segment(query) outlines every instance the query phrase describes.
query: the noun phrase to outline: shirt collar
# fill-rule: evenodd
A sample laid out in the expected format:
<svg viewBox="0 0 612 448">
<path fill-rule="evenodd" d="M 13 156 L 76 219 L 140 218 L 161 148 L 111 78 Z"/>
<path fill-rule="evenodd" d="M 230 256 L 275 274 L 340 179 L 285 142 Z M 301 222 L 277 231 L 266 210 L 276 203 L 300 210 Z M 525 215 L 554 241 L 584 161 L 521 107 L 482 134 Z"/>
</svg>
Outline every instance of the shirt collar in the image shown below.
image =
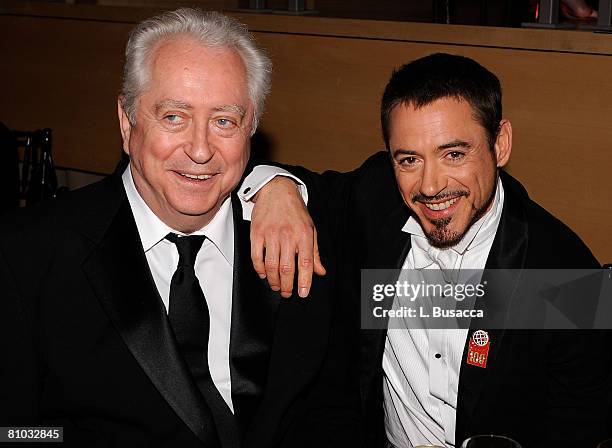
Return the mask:
<svg viewBox="0 0 612 448">
<path fill-rule="evenodd" d="M 131 208 L 145 253 L 164 240 L 165 236 L 171 232 L 183 235 L 185 234 L 173 229 L 162 221 L 148 206 L 136 189 L 129 164 L 122 176 L 123 185 Z M 234 239 L 233 234 L 234 230 L 231 198 L 228 196 L 210 222 L 201 229 L 192 233 L 192 235 L 204 235 L 221 253 L 229 264 L 233 267 Z"/>
<path fill-rule="evenodd" d="M 448 249 L 455 251 L 458 254 L 462 255 L 469 250 L 494 238 L 501 216 L 504 200 L 504 189 L 501 181 L 498 177 L 495 196 L 491 208 L 475 223 L 470 227 L 460 242 Z M 412 235 L 413 241 L 421 246 L 426 251 L 431 248 L 422 228 L 416 219 L 411 215 L 401 230 Z"/>
</svg>

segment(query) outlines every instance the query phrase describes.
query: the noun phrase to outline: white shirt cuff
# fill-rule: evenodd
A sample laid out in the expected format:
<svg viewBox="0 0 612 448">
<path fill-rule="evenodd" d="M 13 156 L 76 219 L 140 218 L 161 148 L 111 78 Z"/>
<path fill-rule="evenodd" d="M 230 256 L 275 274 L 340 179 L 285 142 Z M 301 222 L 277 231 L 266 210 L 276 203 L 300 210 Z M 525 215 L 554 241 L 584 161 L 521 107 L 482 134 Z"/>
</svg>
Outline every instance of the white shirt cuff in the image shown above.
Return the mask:
<svg viewBox="0 0 612 448">
<path fill-rule="evenodd" d="M 303 200 L 305 204 L 308 204 L 308 195 L 307 188 L 301 180 L 287 171 L 279 167 L 264 165 L 260 165 L 255 167 L 249 175 L 243 181 L 238 192 L 238 196 L 241 202 L 244 220 L 250 221 L 254 204 L 251 200 L 254 195 L 269 182 L 277 176 L 282 176 L 291 178 L 296 182 Z"/>
</svg>

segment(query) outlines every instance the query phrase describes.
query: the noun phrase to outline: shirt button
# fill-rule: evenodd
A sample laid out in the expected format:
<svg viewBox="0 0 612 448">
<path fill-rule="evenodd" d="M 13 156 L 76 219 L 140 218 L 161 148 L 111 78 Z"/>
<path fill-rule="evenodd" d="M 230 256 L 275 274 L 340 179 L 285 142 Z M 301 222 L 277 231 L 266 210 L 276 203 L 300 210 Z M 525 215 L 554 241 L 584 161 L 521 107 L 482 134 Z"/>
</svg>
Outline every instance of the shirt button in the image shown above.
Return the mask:
<svg viewBox="0 0 612 448">
<path fill-rule="evenodd" d="M 440 359 L 441 358 L 441 354 L 440 353 L 436 353 L 435 356 L 436 359 Z"/>
</svg>

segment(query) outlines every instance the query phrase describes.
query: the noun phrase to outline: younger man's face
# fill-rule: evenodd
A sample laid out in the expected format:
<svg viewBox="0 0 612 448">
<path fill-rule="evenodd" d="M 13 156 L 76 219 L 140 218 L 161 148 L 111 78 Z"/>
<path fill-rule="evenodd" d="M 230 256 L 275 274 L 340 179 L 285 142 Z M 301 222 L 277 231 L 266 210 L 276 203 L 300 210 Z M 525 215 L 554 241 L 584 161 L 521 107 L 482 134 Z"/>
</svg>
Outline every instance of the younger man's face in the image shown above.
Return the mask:
<svg viewBox="0 0 612 448">
<path fill-rule="evenodd" d="M 511 132 L 510 123 L 504 120 L 493 152 L 489 147 L 486 130 L 475 120 L 471 104 L 452 98 L 442 98 L 418 109 L 409 104 L 400 104 L 393 109 L 390 115 L 390 133 L 389 146 L 398 185 L 405 202 L 421 225 L 431 244 L 437 247 L 448 247 L 457 244 L 475 222 L 489 210 L 495 194 L 497 178 L 497 167 L 504 166 L 509 157 L 511 144 Z"/>
</svg>

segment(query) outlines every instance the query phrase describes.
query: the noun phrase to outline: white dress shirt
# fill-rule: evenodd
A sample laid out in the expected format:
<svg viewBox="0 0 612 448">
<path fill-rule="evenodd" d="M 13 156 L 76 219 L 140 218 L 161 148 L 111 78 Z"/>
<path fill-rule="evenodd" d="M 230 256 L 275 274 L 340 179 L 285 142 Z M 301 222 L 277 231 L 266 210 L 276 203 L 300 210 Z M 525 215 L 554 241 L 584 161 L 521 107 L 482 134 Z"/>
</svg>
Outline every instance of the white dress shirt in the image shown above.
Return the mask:
<svg viewBox="0 0 612 448">
<path fill-rule="evenodd" d="M 209 367 L 212 379 L 224 400 L 233 412 L 229 358 L 232 300 L 234 248 L 234 232 L 232 202 L 228 196 L 208 225 L 190 235 L 205 235 L 206 239 L 197 255 L 194 268 L 208 305 L 210 317 L 210 328 L 208 348 Z M 156 216 L 141 197 L 135 186 L 129 165 L 122 175 L 123 183 L 149 267 L 157 289 L 167 311 L 169 306 L 170 283 L 178 264 L 179 257 L 176 245 L 164 238 L 169 232 L 185 235 L 169 227 Z M 261 166 L 256 168 L 244 181 L 238 195 L 241 202 L 243 219 L 250 221 L 253 203 L 249 201 L 259 189 L 277 175 L 293 178 L 298 183 L 303 199 L 307 201 L 306 187 L 294 176 L 281 168 Z"/>
<path fill-rule="evenodd" d="M 208 348 L 208 355 L 211 377 L 224 400 L 233 412 L 229 360 L 229 348 L 231 324 L 233 269 L 234 252 L 233 219 L 231 199 L 227 198 L 209 224 L 192 235 L 205 235 L 206 239 L 197 255 L 195 263 L 195 272 L 206 298 L 210 315 L 210 330 Z M 154 214 L 141 197 L 134 184 L 129 166 L 122 175 L 123 183 L 136 224 L 146 258 L 157 289 L 167 311 L 168 310 L 171 279 L 178 265 L 179 255 L 175 244 L 164 238 L 169 233 L 181 233 L 169 227 Z"/>
<path fill-rule="evenodd" d="M 431 444 L 455 447 L 456 412 L 460 366 L 468 329 L 444 329 L 438 330 L 406 328 L 388 329 L 383 357 L 385 422 L 387 437 L 392 444 L 399 448 L 409 448 L 420 445 Z M 441 250 L 430 245 L 421 227 L 411 216 L 401 230 L 411 235 L 411 248 L 402 267 L 407 270 L 436 269 L 456 270 L 463 269 L 483 270 L 494 240 L 501 217 L 504 200 L 504 188 L 498 178 L 496 193 L 490 210 L 474 224 L 456 246 Z M 277 175 L 288 175 L 279 168 L 268 166 L 258 166 L 244 182 L 240 193 L 242 199 L 247 201 L 269 181 Z M 301 187 L 302 198 L 307 198 L 307 189 L 299 179 L 291 176 Z"/>
<path fill-rule="evenodd" d="M 468 329 L 437 329 L 396 328 L 388 330 L 383 354 L 385 425 L 388 439 L 397 448 L 407 448 L 428 444 L 452 447 L 456 445 L 455 435 L 457 399 L 461 361 Z M 462 240 L 455 246 L 445 249 L 438 249 L 430 245 L 421 227 L 413 217 L 409 218 L 401 231 L 411 234 L 411 248 L 403 264 L 403 269 L 451 269 L 484 269 L 500 221 L 504 200 L 504 190 L 499 178 L 498 185 L 491 209 L 470 228 Z M 416 270 L 409 275 L 420 275 Z"/>
</svg>

